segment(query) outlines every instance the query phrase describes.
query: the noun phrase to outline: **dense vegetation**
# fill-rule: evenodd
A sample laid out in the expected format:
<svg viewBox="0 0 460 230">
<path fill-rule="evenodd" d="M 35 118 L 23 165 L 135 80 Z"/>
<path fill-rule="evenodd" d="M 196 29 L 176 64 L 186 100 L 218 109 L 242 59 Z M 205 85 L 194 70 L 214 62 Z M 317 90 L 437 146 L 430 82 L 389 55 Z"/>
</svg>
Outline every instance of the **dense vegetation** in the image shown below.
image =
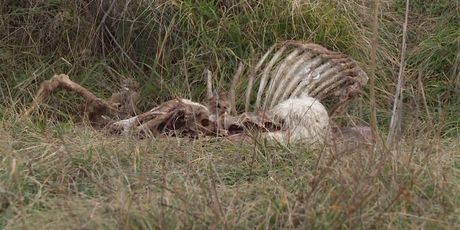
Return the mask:
<svg viewBox="0 0 460 230">
<path fill-rule="evenodd" d="M 332 150 L 313 151 L 305 147 L 294 146 L 287 148 L 262 142 L 254 145 L 236 145 L 220 141 L 134 140 L 107 137 L 80 123 L 76 105 L 80 99 L 66 92 L 53 95 L 47 107 L 29 117 L 20 116 L 41 82 L 56 73 L 65 73 L 100 96 L 107 96 L 123 76 L 135 77 L 142 84 L 142 101 L 140 107 L 144 110 L 175 96 L 189 97 L 197 101 L 204 99 L 204 71 L 207 67 L 217 76 L 215 83 L 225 90 L 240 60 L 249 66 L 275 42 L 290 39 L 316 43 L 351 56 L 367 71 L 371 65 L 370 51 L 373 47 L 377 50 L 376 71 L 376 102 L 378 125 L 381 135 L 385 135 L 391 115 L 391 109 L 400 60 L 405 4 L 402 0 L 380 0 L 378 43 L 371 42 L 372 4 L 366 1 L 350 0 L 301 1 L 293 0 L 160 0 L 156 1 L 64 0 L 37 1 L 21 0 L 4 0 L 0 7 L 0 228 L 43 227 L 124 228 L 223 227 L 322 227 L 373 228 L 386 227 L 458 227 L 460 223 L 460 157 L 460 66 L 460 4 L 454 0 L 410 0 L 404 91 L 403 136 L 399 150 L 391 151 L 379 144 L 376 149 L 361 148 L 340 154 Z M 367 87 L 363 95 L 353 105 L 343 123 L 369 122 L 370 106 Z"/>
</svg>

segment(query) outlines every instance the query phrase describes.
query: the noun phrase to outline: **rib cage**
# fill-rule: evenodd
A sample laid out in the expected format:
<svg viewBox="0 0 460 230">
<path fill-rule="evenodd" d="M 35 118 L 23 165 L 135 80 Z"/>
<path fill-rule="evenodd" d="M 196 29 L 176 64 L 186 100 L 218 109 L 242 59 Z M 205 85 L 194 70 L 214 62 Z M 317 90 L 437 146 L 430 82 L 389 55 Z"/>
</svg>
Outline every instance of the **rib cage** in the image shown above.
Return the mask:
<svg viewBox="0 0 460 230">
<path fill-rule="evenodd" d="M 317 44 L 308 44 L 297 41 L 286 41 L 273 45 L 264 55 L 259 61 L 255 67 L 250 70 L 249 75 L 249 80 L 246 91 L 245 111 L 248 112 L 250 108 L 252 93 L 254 85 L 258 83 L 257 95 L 255 101 L 254 110 L 268 110 L 286 99 L 306 95 L 313 97 L 326 104 L 330 117 L 342 114 L 347 106 L 359 93 L 361 89 L 367 82 L 368 78 L 365 72 L 357 65 L 355 61 L 346 55 L 338 52 L 331 51 Z"/>
</svg>

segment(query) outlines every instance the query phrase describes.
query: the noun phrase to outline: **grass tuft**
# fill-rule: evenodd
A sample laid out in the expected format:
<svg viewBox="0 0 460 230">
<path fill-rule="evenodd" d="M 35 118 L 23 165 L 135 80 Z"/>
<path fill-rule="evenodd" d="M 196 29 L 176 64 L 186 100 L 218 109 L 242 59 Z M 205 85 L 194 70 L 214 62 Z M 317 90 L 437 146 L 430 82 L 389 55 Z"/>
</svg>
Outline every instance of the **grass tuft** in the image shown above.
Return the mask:
<svg viewBox="0 0 460 230">
<path fill-rule="evenodd" d="M 9 229 L 24 228 L 128 228 L 132 229 L 175 228 L 413 228 L 458 228 L 460 224 L 460 188 L 459 127 L 460 101 L 458 85 L 459 21 L 458 2 L 446 0 L 434 1 L 412 0 L 410 5 L 407 44 L 407 67 L 404 72 L 407 82 L 403 90 L 404 102 L 401 147 L 389 152 L 384 146 L 352 148 L 342 152 L 336 145 L 317 151 L 304 146 L 283 147 L 264 142 L 253 145 L 237 144 L 215 139 L 194 141 L 174 139 L 138 140 L 109 137 L 91 128 L 80 120 L 77 106 L 82 99 L 65 92 L 52 95 L 45 105 L 28 118 L 21 115 L 42 81 L 57 73 L 65 73 L 100 97 L 108 97 L 122 77 L 133 77 L 142 84 L 142 111 L 176 95 L 199 101 L 205 96 L 204 70 L 209 68 L 215 75 L 215 84 L 221 89 L 229 88 L 230 80 L 240 61 L 250 66 L 274 43 L 284 40 L 299 40 L 316 43 L 351 56 L 367 71 L 371 69 L 370 54 L 373 47 L 376 51 L 376 106 L 379 132 L 385 133 L 389 122 L 394 86 L 399 67 L 404 1 L 381 1 L 380 14 L 372 15 L 372 7 L 363 1 L 231 0 L 92 1 L 62 0 L 44 1 L 6 0 L 0 7 L 0 227 Z M 367 124 L 370 114 L 369 89 L 365 89 L 363 97 L 357 100 L 343 119 L 344 124 Z M 372 43 L 371 20 L 373 16 L 379 19 L 378 43 Z"/>
</svg>

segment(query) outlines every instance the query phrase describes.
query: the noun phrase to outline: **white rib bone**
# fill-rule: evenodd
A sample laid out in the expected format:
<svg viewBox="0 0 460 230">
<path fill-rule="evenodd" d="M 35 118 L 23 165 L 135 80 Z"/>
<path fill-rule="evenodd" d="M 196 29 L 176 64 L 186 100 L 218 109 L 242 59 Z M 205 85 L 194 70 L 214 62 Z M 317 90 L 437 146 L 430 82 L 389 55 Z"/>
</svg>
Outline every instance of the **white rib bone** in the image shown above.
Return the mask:
<svg viewBox="0 0 460 230">
<path fill-rule="evenodd" d="M 264 92 L 265 86 L 269 77 L 269 73 L 271 72 L 273 66 L 278 60 L 281 56 L 284 51 L 285 51 L 286 47 L 284 45 L 282 48 L 275 53 L 273 57 L 268 64 L 264 70 L 263 73 L 261 80 L 259 84 L 259 87 L 256 100 L 256 105 L 255 105 L 257 109 L 260 108 L 261 99 L 262 95 Z"/>
<path fill-rule="evenodd" d="M 252 89 L 257 71 L 260 69 L 264 62 L 277 45 L 275 44 L 268 50 L 260 60 L 255 67 L 251 72 L 249 79 L 248 85 L 246 91 L 246 92 L 245 111 L 248 112 L 249 110 L 250 98 L 252 93 Z"/>
<path fill-rule="evenodd" d="M 290 67 L 295 57 L 299 56 L 298 55 L 301 51 L 297 49 L 296 49 L 289 54 L 278 68 L 276 74 L 273 79 L 271 79 L 267 94 L 266 95 L 263 105 L 264 110 L 265 110 L 267 106 L 267 102 L 271 99 L 274 88 L 277 86 L 280 76 L 284 76 L 285 70 Z"/>
<path fill-rule="evenodd" d="M 307 52 L 307 53 L 303 54 L 292 66 L 291 68 L 286 75 L 282 78 L 280 83 L 279 83 L 270 103 L 269 108 L 271 108 L 278 103 L 279 103 L 279 99 L 281 95 L 281 93 L 284 93 L 286 89 L 285 87 L 280 87 L 281 85 L 285 85 L 287 81 L 291 83 L 293 76 L 297 76 L 298 71 L 301 71 L 304 63 L 308 61 L 313 56 L 311 53 Z"/>
</svg>

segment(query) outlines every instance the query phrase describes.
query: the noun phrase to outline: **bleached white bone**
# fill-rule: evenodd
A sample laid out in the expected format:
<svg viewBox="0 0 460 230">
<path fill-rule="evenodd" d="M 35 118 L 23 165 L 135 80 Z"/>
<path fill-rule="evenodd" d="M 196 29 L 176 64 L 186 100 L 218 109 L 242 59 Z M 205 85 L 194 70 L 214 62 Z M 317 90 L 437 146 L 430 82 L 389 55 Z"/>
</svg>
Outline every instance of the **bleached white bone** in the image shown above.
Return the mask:
<svg viewBox="0 0 460 230">
<path fill-rule="evenodd" d="M 294 98 L 290 98 L 278 104 L 269 111 L 269 115 L 272 116 L 275 120 L 283 121 L 282 131 L 270 132 L 265 134 L 267 137 L 272 138 L 282 143 L 289 144 L 287 143 L 299 142 L 311 145 L 320 144 L 324 143 L 325 139 L 329 134 L 330 130 L 329 119 L 328 113 L 325 107 L 316 99 L 303 94 L 299 97 Z"/>
</svg>

